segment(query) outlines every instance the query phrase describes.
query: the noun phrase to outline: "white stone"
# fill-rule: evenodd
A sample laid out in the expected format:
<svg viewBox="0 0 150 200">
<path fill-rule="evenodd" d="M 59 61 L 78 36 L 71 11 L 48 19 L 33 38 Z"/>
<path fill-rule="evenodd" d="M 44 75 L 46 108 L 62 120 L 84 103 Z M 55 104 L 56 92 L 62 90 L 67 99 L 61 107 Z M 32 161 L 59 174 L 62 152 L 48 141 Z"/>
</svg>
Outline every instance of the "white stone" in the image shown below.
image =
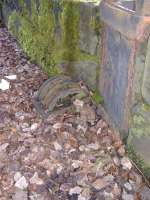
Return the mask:
<svg viewBox="0 0 150 200">
<path fill-rule="evenodd" d="M 113 159 L 114 163 L 116 166 L 120 166 L 120 161 L 118 157 L 114 157 Z"/>
<path fill-rule="evenodd" d="M 57 142 L 54 142 L 53 144 L 56 151 L 61 151 L 62 150 L 62 146 Z"/>
<path fill-rule="evenodd" d="M 9 143 L 5 143 L 1 145 L 0 146 L 0 151 L 5 151 L 6 149 L 9 145 Z"/>
<path fill-rule="evenodd" d="M 72 166 L 74 169 L 78 169 L 83 163 L 82 161 L 77 160 L 73 160 Z"/>
<path fill-rule="evenodd" d="M 129 191 L 132 191 L 132 185 L 130 183 L 126 182 L 124 185 L 125 189 Z"/>
<path fill-rule="evenodd" d="M 80 194 L 82 190 L 82 188 L 78 186 L 75 187 L 70 189 L 69 194 L 70 195 L 76 194 Z"/>
<path fill-rule="evenodd" d="M 16 80 L 17 78 L 17 76 L 15 75 L 8 75 L 10 76 L 6 76 L 4 77 L 10 80 Z"/>
<path fill-rule="evenodd" d="M 38 126 L 38 125 L 39 124 L 35 123 L 31 125 L 31 131 L 33 131 L 37 130 Z"/>
<path fill-rule="evenodd" d="M 43 180 L 40 178 L 39 177 L 37 172 L 35 172 L 33 176 L 30 180 L 30 182 L 31 184 L 42 185 L 44 184 Z"/>
<path fill-rule="evenodd" d="M 15 184 L 16 187 L 23 190 L 26 189 L 27 189 L 28 185 L 28 183 L 25 177 L 23 175 Z"/>
<path fill-rule="evenodd" d="M 98 150 L 100 146 L 99 145 L 98 143 L 90 143 L 92 144 L 88 144 L 87 147 L 90 149 L 94 150 Z"/>
<path fill-rule="evenodd" d="M 62 123 L 57 123 L 53 125 L 53 128 L 56 129 L 56 130 L 61 128 L 62 127 Z"/>
<path fill-rule="evenodd" d="M 79 111 L 83 108 L 84 102 L 78 99 L 77 99 L 72 103 L 75 105 L 77 112 L 81 112 Z"/>
<path fill-rule="evenodd" d="M 132 164 L 130 160 L 128 159 L 130 158 L 124 157 L 121 159 L 121 164 L 123 168 L 123 169 L 127 170 L 131 170 L 132 166 Z"/>
<path fill-rule="evenodd" d="M 56 171 L 58 175 L 62 172 L 63 168 L 64 167 L 60 165 L 60 167 L 59 165 Z"/>
<path fill-rule="evenodd" d="M 97 135 L 101 134 L 102 132 L 102 128 L 99 128 L 97 131 Z"/>
<path fill-rule="evenodd" d="M 86 147 L 84 145 L 80 145 L 82 146 L 79 146 L 79 150 L 82 152 L 85 151 Z"/>
<path fill-rule="evenodd" d="M 14 176 L 14 181 L 17 182 L 21 177 L 22 176 L 20 172 L 16 172 Z"/>
<path fill-rule="evenodd" d="M 20 125 L 22 126 L 21 127 L 22 129 L 29 128 L 29 124 L 28 123 L 24 123 Z"/>
<path fill-rule="evenodd" d="M 0 89 L 4 91 L 9 89 L 10 87 L 10 83 L 4 79 L 1 79 L 0 82 Z"/>
<path fill-rule="evenodd" d="M 79 124 L 77 127 L 77 130 L 80 131 L 80 130 L 83 131 L 84 135 L 86 133 L 87 129 L 87 127 L 85 127 Z"/>
<path fill-rule="evenodd" d="M 76 150 L 77 149 L 73 148 L 69 150 L 68 153 L 69 154 L 70 154 L 76 151 Z"/>
</svg>

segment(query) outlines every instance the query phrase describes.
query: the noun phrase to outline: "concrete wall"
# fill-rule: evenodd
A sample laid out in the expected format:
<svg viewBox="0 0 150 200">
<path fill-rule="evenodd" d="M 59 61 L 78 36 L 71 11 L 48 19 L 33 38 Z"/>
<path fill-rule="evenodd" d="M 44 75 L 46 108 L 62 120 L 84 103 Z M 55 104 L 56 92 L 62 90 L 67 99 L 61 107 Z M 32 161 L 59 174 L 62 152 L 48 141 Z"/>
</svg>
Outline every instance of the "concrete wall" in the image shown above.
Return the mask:
<svg viewBox="0 0 150 200">
<path fill-rule="evenodd" d="M 65 73 L 70 75 L 74 78 L 79 80 L 82 79 L 94 90 L 98 87 L 97 86 L 99 76 L 100 50 L 101 43 L 100 38 L 100 28 L 99 7 L 97 3 L 88 3 L 84 1 L 53 0 L 46 0 L 42 1 L 34 0 L 11 0 L 13 1 L 4 0 L 3 9 L 3 16 L 4 20 L 12 34 L 17 37 L 25 52 L 35 61 L 40 64 L 47 73 L 51 75 L 59 73 Z"/>
</svg>

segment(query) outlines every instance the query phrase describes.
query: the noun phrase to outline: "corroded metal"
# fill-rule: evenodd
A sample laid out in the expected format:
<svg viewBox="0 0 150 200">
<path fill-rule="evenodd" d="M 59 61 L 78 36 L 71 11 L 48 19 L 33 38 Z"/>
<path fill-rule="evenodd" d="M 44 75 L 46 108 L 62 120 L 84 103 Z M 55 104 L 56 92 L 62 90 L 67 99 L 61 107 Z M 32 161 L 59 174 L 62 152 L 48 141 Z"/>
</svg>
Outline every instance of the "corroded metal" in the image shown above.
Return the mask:
<svg viewBox="0 0 150 200">
<path fill-rule="evenodd" d="M 62 75 L 58 75 L 51 78 L 44 82 L 39 91 L 37 95 L 33 100 L 33 103 L 36 109 L 41 116 L 45 118 L 46 117 L 56 108 L 58 103 L 60 100 L 64 100 L 66 97 L 70 97 L 70 101 L 73 95 L 80 94 L 82 90 L 79 84 L 79 83 L 74 82 L 70 77 Z M 46 111 L 47 109 L 47 113 Z"/>
<path fill-rule="evenodd" d="M 52 77 L 43 83 L 44 84 L 40 87 L 39 92 L 39 97 L 40 99 L 44 99 L 44 98 L 47 94 L 50 89 L 51 91 L 51 87 L 52 89 L 56 84 L 61 83 L 65 81 L 71 80 L 70 77 L 64 76 L 55 76 L 53 77 Z"/>
</svg>

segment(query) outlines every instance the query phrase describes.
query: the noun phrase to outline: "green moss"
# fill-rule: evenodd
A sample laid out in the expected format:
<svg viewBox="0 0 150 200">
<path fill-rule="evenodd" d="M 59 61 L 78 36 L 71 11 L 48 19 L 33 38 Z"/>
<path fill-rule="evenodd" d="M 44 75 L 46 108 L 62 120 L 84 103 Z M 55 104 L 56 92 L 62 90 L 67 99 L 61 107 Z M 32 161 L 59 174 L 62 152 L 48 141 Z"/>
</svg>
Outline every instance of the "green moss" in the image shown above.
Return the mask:
<svg viewBox="0 0 150 200">
<path fill-rule="evenodd" d="M 128 155 L 131 160 L 133 160 L 133 161 L 139 168 L 148 179 L 150 180 L 150 168 L 141 157 L 141 156 L 136 153 L 131 145 L 129 146 L 128 147 Z"/>
<path fill-rule="evenodd" d="M 80 93 L 76 95 L 76 99 L 80 99 L 80 100 L 88 96 L 87 95 L 84 91 L 80 90 L 82 91 Z"/>
<path fill-rule="evenodd" d="M 80 50 L 79 48 L 77 51 L 76 57 L 74 61 L 92 61 L 98 63 L 98 57 L 95 55 L 91 55 L 81 51 Z M 62 48 L 58 48 L 58 46 L 55 50 L 56 53 L 53 54 L 53 58 L 57 64 L 61 63 L 68 62 L 63 56 L 65 52 L 66 51 Z M 70 64 L 72 61 L 69 62 L 69 63 Z"/>
<path fill-rule="evenodd" d="M 64 51 L 62 56 L 62 60 L 66 60 L 68 63 L 67 72 L 71 75 L 75 74 L 74 73 L 73 67 L 70 66 L 70 63 L 73 61 L 77 60 L 78 54 L 79 54 L 78 50 L 79 32 L 79 25 L 80 17 L 79 8 L 79 4 L 78 2 L 68 1 L 63 1 L 62 6 L 63 4 L 63 10 L 61 18 L 62 20 L 62 25 L 63 33 L 62 40 Z"/>
<path fill-rule="evenodd" d="M 93 101 L 97 104 L 103 104 L 104 102 L 104 100 L 100 93 L 98 89 L 96 89 L 93 93 L 92 97 L 91 95 Z"/>
<path fill-rule="evenodd" d="M 137 127 L 135 126 L 131 128 L 130 131 L 132 133 L 137 135 L 137 137 L 141 137 L 144 133 L 143 127 Z"/>
<path fill-rule="evenodd" d="M 147 107 L 145 108 L 145 107 L 144 104 L 143 104 L 140 111 L 132 116 L 131 123 L 132 126 L 130 128 L 130 132 L 129 136 L 130 135 L 129 139 L 135 136 L 137 137 L 146 136 L 150 136 L 150 128 L 149 117 L 149 113 L 148 115 L 145 111 L 146 108 L 146 112 L 147 111 Z"/>
<path fill-rule="evenodd" d="M 91 27 L 99 38 L 100 35 L 101 33 L 101 24 L 100 17 L 99 8 L 98 6 L 95 10 L 96 16 L 93 16 L 91 19 L 90 25 Z"/>
<path fill-rule="evenodd" d="M 15 25 L 18 20 L 19 16 L 20 15 L 16 12 L 18 11 L 14 11 L 9 18 L 8 23 L 8 28 L 15 37 L 18 37 L 18 30 L 16 26 Z"/>
<path fill-rule="evenodd" d="M 101 38 L 102 31 L 101 33 L 102 28 L 102 24 L 100 18 L 99 8 L 98 6 L 95 10 L 96 16 L 93 16 L 91 19 L 90 25 L 93 30 L 96 34 L 99 39 Z M 96 78 L 97 82 L 99 81 L 100 73 L 100 66 L 99 68 L 100 64 L 100 58 L 101 60 L 100 56 L 95 56 L 97 57 L 97 63 L 99 64 L 97 68 L 96 74 Z M 99 54 L 100 55 L 100 51 Z"/>
<path fill-rule="evenodd" d="M 65 0 L 55 1 L 51 1 L 47 0 L 41 1 L 39 7 L 37 8 L 36 0 L 31 0 L 31 12 L 23 0 L 19 0 L 21 9 L 19 11 L 15 11 L 10 15 L 8 23 L 9 30 L 15 35 L 23 48 L 25 52 L 31 59 L 33 61 L 41 65 L 46 72 L 50 75 L 61 73 L 65 73 L 70 75 L 74 78 L 74 70 L 73 61 L 90 61 L 99 62 L 97 55 L 91 55 L 80 50 L 79 45 L 79 37 L 80 29 L 79 31 L 80 17 L 80 1 L 69 1 Z M 98 29 L 99 27 L 97 17 L 93 24 L 93 28 L 98 34 Z M 62 63 L 65 63 L 65 72 L 62 67 Z M 97 71 L 97 79 L 99 76 L 99 68 Z"/>
<path fill-rule="evenodd" d="M 133 123 L 137 125 L 140 125 L 145 122 L 145 119 L 140 115 L 134 115 L 133 119 Z"/>
<path fill-rule="evenodd" d="M 73 74 L 73 72 L 70 66 L 70 62 L 74 61 L 81 57 L 83 58 L 83 54 L 79 52 L 78 45 L 79 33 L 78 29 L 80 17 L 79 12 L 79 8 L 78 10 L 79 3 L 75 2 L 63 1 L 59 2 L 63 5 L 63 10 L 61 18 L 63 23 L 61 23 L 63 31 L 62 39 L 61 44 L 58 44 L 55 38 L 55 30 L 56 26 L 54 8 L 54 1 L 45 0 L 40 2 L 40 6 L 38 12 L 37 9 L 36 0 L 31 0 L 31 11 L 32 15 L 30 15 L 29 11 L 26 7 L 25 3 L 20 0 L 20 4 L 22 12 L 15 11 L 10 15 L 8 25 L 9 29 L 18 39 L 22 46 L 24 50 L 30 58 L 40 64 L 43 68 L 49 75 L 63 72 L 56 65 L 63 61 L 68 61 L 68 66 L 67 71 Z M 15 25 L 17 20 L 21 21 L 20 22 L 19 31 Z"/>
<path fill-rule="evenodd" d="M 55 59 L 54 61 L 53 56 L 55 49 L 55 18 L 53 10 L 53 2 L 49 1 L 50 0 L 41 1 L 40 6 L 38 12 L 37 9 L 36 0 L 32 0 L 31 3 L 31 11 L 32 15 L 30 15 L 29 10 L 23 2 L 20 3 L 21 8 L 22 6 L 21 12 L 15 11 L 10 15 L 8 25 L 9 29 L 18 39 L 27 55 L 33 60 L 31 61 L 35 61 L 40 64 L 47 73 L 51 75 L 52 74 L 56 74 L 60 72 L 58 68 L 57 68 L 55 64 Z M 17 19 L 18 20 L 19 20 L 20 25 L 18 31 L 15 25 Z"/>
<path fill-rule="evenodd" d="M 146 111 L 150 112 L 150 105 L 146 103 L 145 102 L 142 106 L 143 111 L 148 112 Z"/>
</svg>

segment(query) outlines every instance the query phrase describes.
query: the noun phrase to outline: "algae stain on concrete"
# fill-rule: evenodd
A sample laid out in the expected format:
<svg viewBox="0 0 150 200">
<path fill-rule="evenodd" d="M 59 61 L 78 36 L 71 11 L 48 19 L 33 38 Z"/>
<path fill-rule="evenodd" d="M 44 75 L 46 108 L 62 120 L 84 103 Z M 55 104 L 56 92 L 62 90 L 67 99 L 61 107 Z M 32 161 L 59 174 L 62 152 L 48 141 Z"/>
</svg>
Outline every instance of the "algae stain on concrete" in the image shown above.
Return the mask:
<svg viewBox="0 0 150 200">
<path fill-rule="evenodd" d="M 96 85 L 99 75 L 100 58 L 98 49 L 99 45 L 98 40 L 100 37 L 100 20 L 98 15 L 99 11 L 97 9 L 97 14 L 95 14 L 95 7 L 91 6 L 91 4 L 84 3 L 80 1 L 75 1 L 59 0 L 61 1 L 51 0 L 52 1 L 47 0 L 41 1 L 37 4 L 37 0 L 30 0 L 30 5 L 27 5 L 27 2 L 20 0 L 19 9 L 14 10 L 9 17 L 8 24 L 9 29 L 12 34 L 17 38 L 23 48 L 25 52 L 32 60 L 41 65 L 48 75 L 52 75 L 62 73 L 68 74 L 75 78 L 79 77 L 81 70 L 84 77 L 86 76 L 84 81 L 88 84 L 93 86 L 91 88 L 96 89 Z M 80 45 L 81 39 L 81 32 L 87 34 L 81 26 L 82 22 L 83 25 L 88 23 L 90 34 L 92 31 L 92 35 L 90 37 L 90 41 L 86 40 L 88 48 L 94 48 L 88 44 L 93 44 L 92 37 L 96 38 L 97 46 L 95 47 L 94 54 L 87 50 L 84 45 L 84 38 L 82 42 L 83 47 Z M 88 12 L 89 8 L 93 10 L 86 14 L 92 21 L 85 21 L 81 8 L 81 6 L 83 10 L 83 5 Z M 88 75 L 90 70 L 90 76 Z"/>
<path fill-rule="evenodd" d="M 132 117 L 131 126 L 129 133 L 127 144 L 127 148 L 129 156 L 137 165 L 148 178 L 150 179 L 150 161 L 149 156 L 150 136 L 150 107 L 149 105 L 145 103 L 141 103 L 136 106 L 136 108 Z"/>
<path fill-rule="evenodd" d="M 38 12 L 37 9 L 36 0 L 31 0 L 31 15 L 29 11 L 24 2 L 20 2 L 21 12 L 17 11 L 13 11 L 13 13 L 9 16 L 8 27 L 11 33 L 13 33 L 18 39 L 22 46 L 24 50 L 30 58 L 40 64 L 48 74 L 56 74 L 60 72 L 56 66 L 59 61 L 68 61 L 68 67 L 67 71 L 72 72 L 70 65 L 70 62 L 76 60 L 77 56 L 77 47 L 79 35 L 78 27 L 79 23 L 79 8 L 78 10 L 79 2 L 72 2 L 60 1 L 60 4 L 62 4 L 64 9 L 61 15 L 62 23 L 61 23 L 63 31 L 63 36 L 58 47 L 58 42 L 56 41 L 55 34 L 56 23 L 55 19 L 54 6 L 54 1 L 50 1 L 46 0 L 40 2 Z M 19 29 L 16 25 L 17 21 L 19 21 Z"/>
<path fill-rule="evenodd" d="M 55 48 L 55 38 L 54 34 L 55 30 L 55 18 L 53 10 L 53 2 L 47 0 L 41 1 L 40 6 L 39 4 L 39 8 L 37 11 L 37 5 L 35 0 L 31 0 L 31 15 L 29 11 L 25 4 L 26 3 L 20 4 L 21 8 L 21 11 L 13 11 L 9 18 L 8 25 L 9 30 L 17 37 L 25 52 L 33 61 L 35 61 L 41 65 L 45 71 L 49 74 L 58 73 L 58 71 L 55 65 L 55 60 L 54 60 L 52 55 L 54 54 Z M 18 30 L 15 24 L 18 19 L 20 24 Z"/>
<path fill-rule="evenodd" d="M 73 69 L 70 63 L 73 61 L 77 60 L 78 54 L 78 47 L 79 31 L 78 29 L 80 17 L 79 12 L 79 3 L 77 2 L 60 1 L 61 6 L 63 6 L 63 11 L 61 14 L 62 37 L 59 46 L 55 36 L 55 31 L 56 25 L 54 9 L 54 2 L 47 0 L 41 1 L 39 7 L 38 12 L 37 9 L 36 0 L 31 0 L 31 16 L 29 10 L 24 3 L 20 2 L 21 12 L 17 11 L 13 11 L 11 15 L 9 16 L 8 27 L 11 33 L 17 37 L 22 46 L 24 50 L 30 58 L 40 64 L 47 73 L 51 75 L 61 72 L 60 68 L 57 68 L 57 64 L 61 61 L 67 61 L 68 65 L 67 70 L 68 73 L 73 74 Z M 16 26 L 17 21 L 19 21 L 19 27 Z"/>
<path fill-rule="evenodd" d="M 71 2 L 73 1 L 68 2 L 64 1 L 63 3 L 63 7 L 64 9 L 62 13 L 62 18 L 63 36 L 63 42 L 62 40 L 64 51 L 62 56 L 62 60 L 67 61 L 67 67 L 66 71 L 70 74 L 74 75 L 74 70 L 72 66 L 71 68 L 71 62 L 77 60 L 78 54 L 79 48 L 78 50 L 79 32 L 79 24 L 80 18 L 79 7 L 79 3 L 77 2 Z"/>
</svg>

